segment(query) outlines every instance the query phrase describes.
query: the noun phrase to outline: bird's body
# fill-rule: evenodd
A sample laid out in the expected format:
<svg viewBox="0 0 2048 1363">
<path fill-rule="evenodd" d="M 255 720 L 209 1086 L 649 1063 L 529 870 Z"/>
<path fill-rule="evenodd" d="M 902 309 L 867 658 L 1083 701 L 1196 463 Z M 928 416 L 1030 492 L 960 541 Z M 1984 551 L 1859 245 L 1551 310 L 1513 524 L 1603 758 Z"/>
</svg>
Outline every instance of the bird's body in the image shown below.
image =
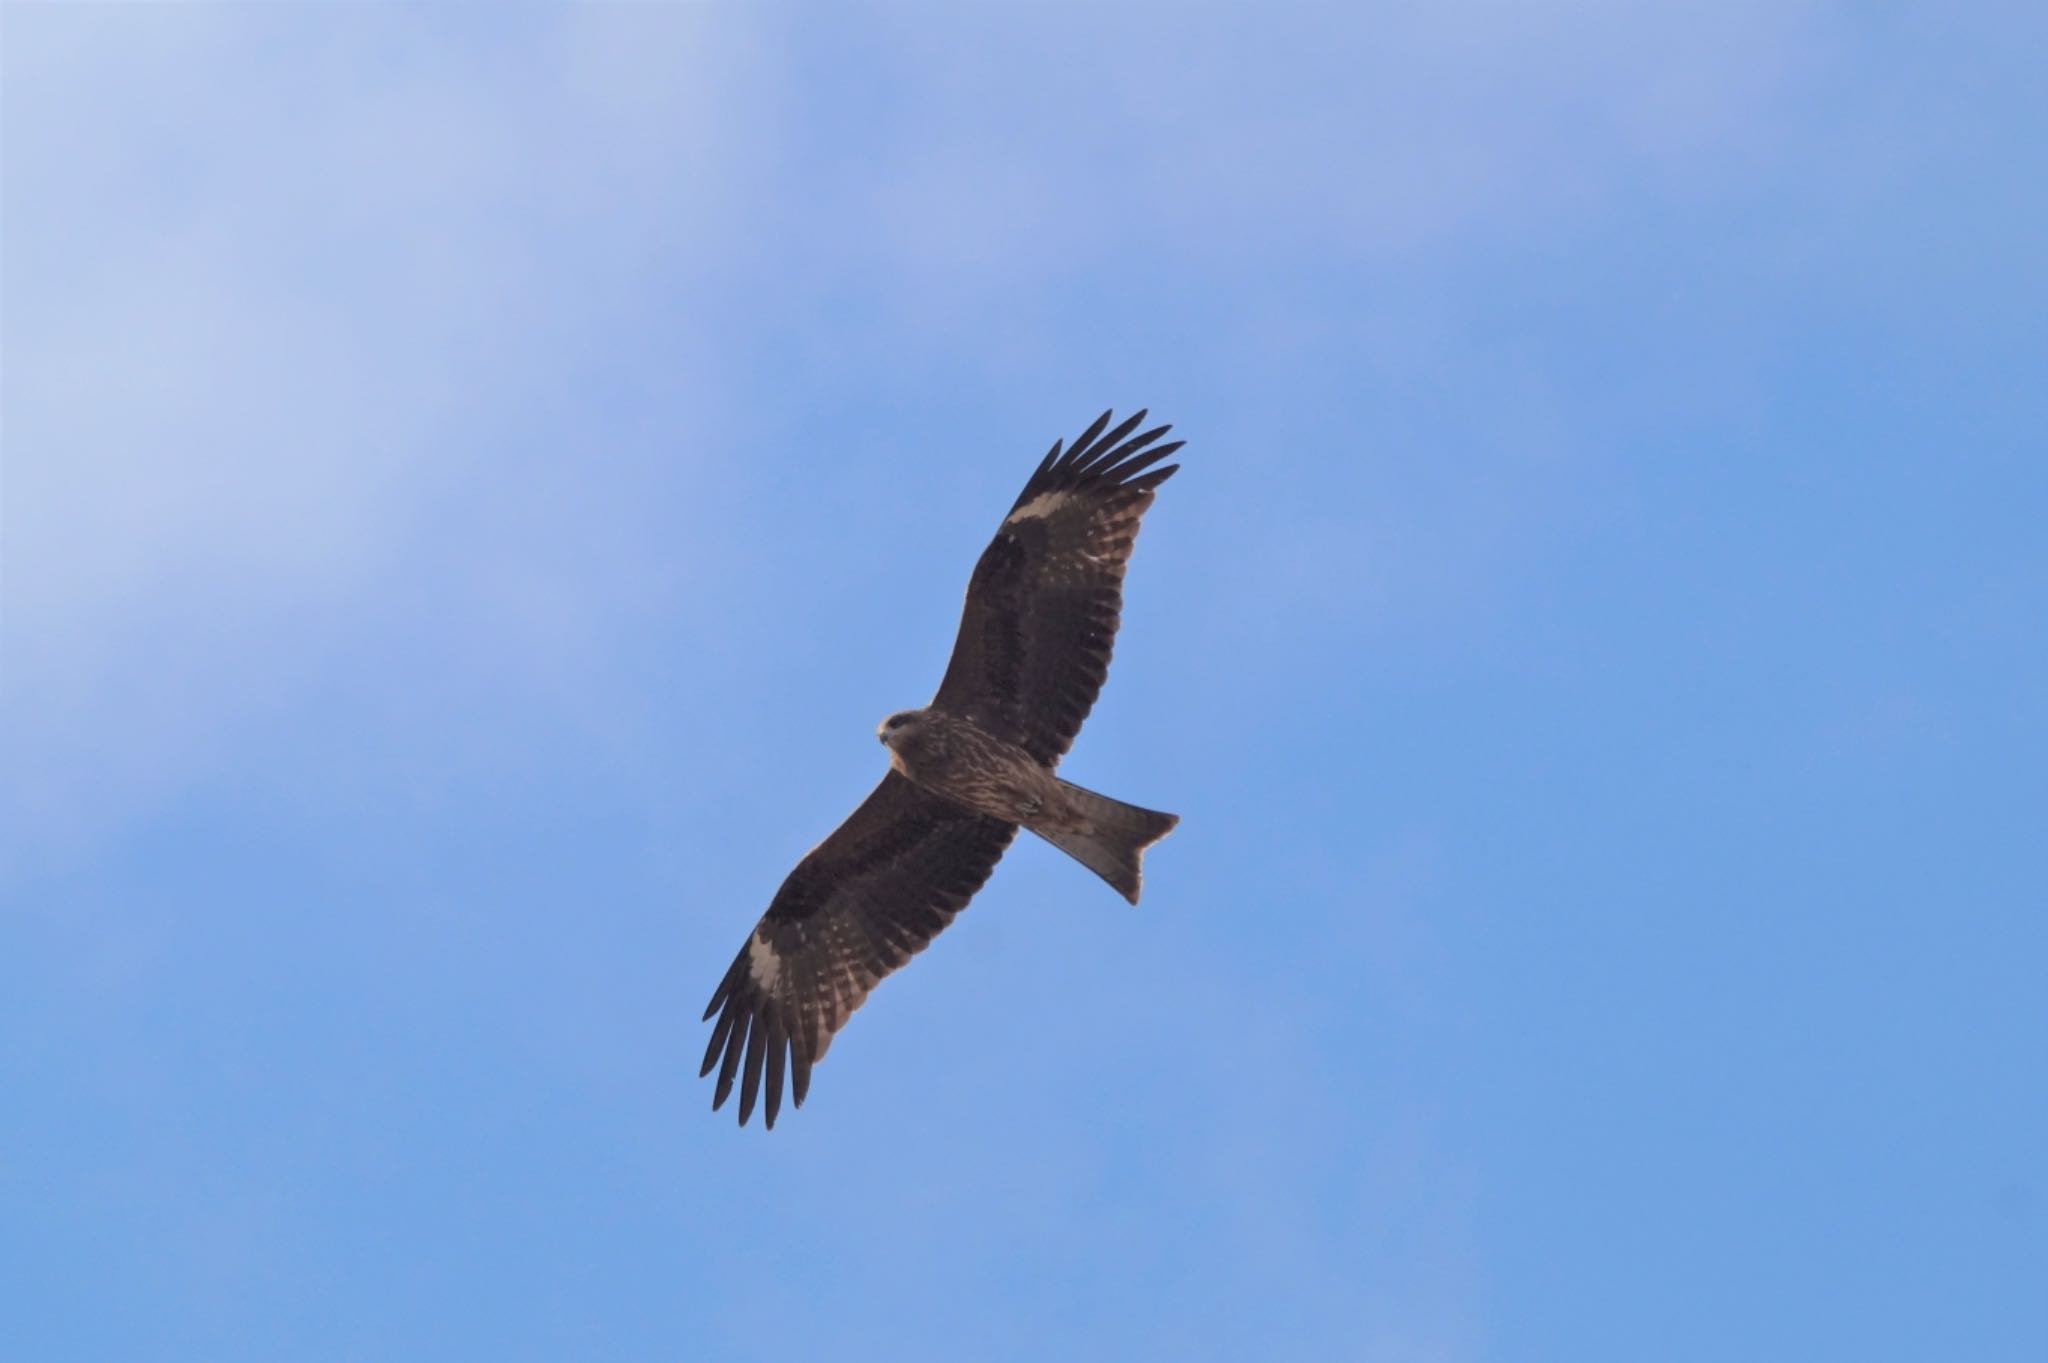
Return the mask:
<svg viewBox="0 0 2048 1363">
<path fill-rule="evenodd" d="M 891 767 L 912 783 L 977 813 L 1029 829 L 1090 867 L 1135 905 L 1142 882 L 1138 859 L 1144 848 L 1173 829 L 1178 817 L 1127 805 L 1066 782 L 1023 748 L 990 735 L 972 720 L 931 708 L 890 716 L 878 730 L 878 738 L 891 749 Z"/>
<path fill-rule="evenodd" d="M 886 720 L 877 736 L 890 750 L 890 766 L 916 785 L 973 810 L 1008 823 L 1027 826 L 1040 816 L 1055 820 L 1071 816 L 1059 792 L 1059 779 L 1021 748 L 990 735 L 972 721 L 933 709 L 899 713 Z"/>
<path fill-rule="evenodd" d="M 884 719 L 877 735 L 890 751 L 890 771 L 857 810 L 790 872 L 715 993 L 704 1017 L 717 1019 L 701 1072 L 719 1068 L 714 1109 L 740 1084 L 739 1120 L 744 1125 L 765 1085 L 767 1125 L 774 1126 L 786 1073 L 799 1106 L 834 1035 L 880 979 L 930 942 L 983 884 L 1021 826 L 1074 856 L 1136 904 L 1143 850 L 1171 830 L 1178 818 L 1110 799 L 1065 781 L 1054 774 L 1103 684 L 1121 611 L 1121 583 L 1141 517 L 1176 466 L 1153 467 L 1180 444 L 1154 445 L 1166 426 L 1131 437 L 1143 411 L 1110 431 L 1106 412 L 1064 453 L 1057 441 L 1020 494 L 973 571 L 954 652 L 931 704 Z"/>
</svg>

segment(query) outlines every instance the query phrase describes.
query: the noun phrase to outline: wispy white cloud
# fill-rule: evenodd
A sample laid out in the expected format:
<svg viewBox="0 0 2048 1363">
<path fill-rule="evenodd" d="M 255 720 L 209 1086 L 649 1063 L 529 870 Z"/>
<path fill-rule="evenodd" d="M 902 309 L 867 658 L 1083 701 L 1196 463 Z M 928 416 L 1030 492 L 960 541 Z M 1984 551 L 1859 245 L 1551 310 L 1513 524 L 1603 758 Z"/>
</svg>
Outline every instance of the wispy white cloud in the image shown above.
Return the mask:
<svg viewBox="0 0 2048 1363">
<path fill-rule="evenodd" d="M 391 11 L 268 14 L 191 8 L 15 12 L 9 16 L 5 177 L 5 676 L 9 823 L 29 842 L 79 835 L 203 776 L 217 753 L 305 692 L 357 640 L 411 620 L 421 634 L 474 646 L 468 667 L 548 681 L 636 616 L 689 565 L 691 538 L 649 524 L 652 495 L 702 471 L 691 445 L 628 432 L 626 448 L 536 449 L 589 428 L 570 396 L 595 373 L 685 422 L 715 423 L 717 386 L 690 355 L 619 355 L 607 333 L 644 302 L 643 275 L 673 282 L 714 261 L 748 195 L 746 41 L 705 54 L 705 21 L 678 12 L 625 25 L 588 13 L 542 17 L 486 40 Z"/>
</svg>

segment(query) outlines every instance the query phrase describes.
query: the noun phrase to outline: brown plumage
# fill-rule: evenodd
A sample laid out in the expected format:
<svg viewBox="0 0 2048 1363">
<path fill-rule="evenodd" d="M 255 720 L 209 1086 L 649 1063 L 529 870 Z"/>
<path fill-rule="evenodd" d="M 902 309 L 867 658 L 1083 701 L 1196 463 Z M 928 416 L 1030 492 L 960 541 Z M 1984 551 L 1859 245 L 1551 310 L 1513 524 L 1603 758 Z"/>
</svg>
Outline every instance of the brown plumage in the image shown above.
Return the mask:
<svg viewBox="0 0 2048 1363">
<path fill-rule="evenodd" d="M 746 1123 L 765 1087 L 765 1120 L 773 1128 L 787 1075 L 795 1103 L 805 1101 L 812 1067 L 879 980 L 926 946 L 981 887 L 1021 825 L 1066 851 L 1137 903 L 1143 850 L 1171 830 L 1178 818 L 1110 799 L 1058 779 L 1053 770 L 1071 745 L 1105 681 L 1121 610 L 1121 584 L 1142 516 L 1177 465 L 1155 466 L 1182 443 L 1156 444 L 1166 425 L 1132 436 L 1144 411 L 1110 430 L 1107 411 L 1065 452 L 1057 441 L 1026 485 L 974 569 L 952 658 L 931 705 L 885 719 L 877 735 L 890 749 L 891 769 L 867 800 L 791 872 L 716 990 L 704 1018 L 717 1018 L 700 1073 L 719 1068 L 714 1110 L 739 1086 L 739 1122 Z"/>
</svg>

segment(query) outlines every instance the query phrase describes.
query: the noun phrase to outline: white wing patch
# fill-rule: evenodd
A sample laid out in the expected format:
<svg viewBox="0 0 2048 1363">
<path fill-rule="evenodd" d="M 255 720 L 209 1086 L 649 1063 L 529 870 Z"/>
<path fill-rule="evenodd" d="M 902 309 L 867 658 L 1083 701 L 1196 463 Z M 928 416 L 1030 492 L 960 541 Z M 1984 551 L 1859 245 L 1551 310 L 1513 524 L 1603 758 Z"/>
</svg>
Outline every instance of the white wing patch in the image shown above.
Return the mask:
<svg viewBox="0 0 2048 1363">
<path fill-rule="evenodd" d="M 779 955 L 758 936 L 750 938 L 748 945 L 749 972 L 758 988 L 765 992 L 773 991 L 782 965 Z"/>
<path fill-rule="evenodd" d="M 1070 499 L 1072 494 L 1066 491 L 1054 490 L 1041 493 L 1006 516 L 1005 524 L 1048 516 L 1054 513 Z"/>
</svg>

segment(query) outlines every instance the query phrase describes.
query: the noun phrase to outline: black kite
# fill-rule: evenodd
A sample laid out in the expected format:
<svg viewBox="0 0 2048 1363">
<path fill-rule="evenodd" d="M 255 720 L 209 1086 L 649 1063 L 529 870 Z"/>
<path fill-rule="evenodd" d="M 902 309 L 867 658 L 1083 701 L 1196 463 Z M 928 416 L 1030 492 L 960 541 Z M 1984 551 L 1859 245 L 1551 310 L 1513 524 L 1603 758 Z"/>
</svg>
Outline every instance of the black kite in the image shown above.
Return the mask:
<svg viewBox="0 0 2048 1363">
<path fill-rule="evenodd" d="M 1121 584 L 1142 516 L 1177 465 L 1155 466 L 1183 443 L 1155 444 L 1167 425 L 1132 435 L 1146 414 L 1142 411 L 1110 430 L 1107 411 L 1064 454 L 1058 441 L 1039 465 L 974 568 L 950 665 L 929 707 L 888 716 L 877 735 L 890 750 L 890 769 L 868 799 L 789 874 L 712 997 L 704 1019 L 718 1018 L 700 1073 L 720 1069 L 712 1107 L 719 1108 L 740 1080 L 739 1122 L 747 1122 L 766 1077 L 765 1123 L 775 1124 L 787 1071 L 796 1105 L 806 1098 L 812 1067 L 876 984 L 940 933 L 984 883 L 1021 825 L 1062 848 L 1136 904 L 1142 851 L 1173 828 L 1178 817 L 1124 804 L 1062 781 L 1052 772 L 1072 743 L 1104 683 L 1121 612 Z"/>
</svg>

